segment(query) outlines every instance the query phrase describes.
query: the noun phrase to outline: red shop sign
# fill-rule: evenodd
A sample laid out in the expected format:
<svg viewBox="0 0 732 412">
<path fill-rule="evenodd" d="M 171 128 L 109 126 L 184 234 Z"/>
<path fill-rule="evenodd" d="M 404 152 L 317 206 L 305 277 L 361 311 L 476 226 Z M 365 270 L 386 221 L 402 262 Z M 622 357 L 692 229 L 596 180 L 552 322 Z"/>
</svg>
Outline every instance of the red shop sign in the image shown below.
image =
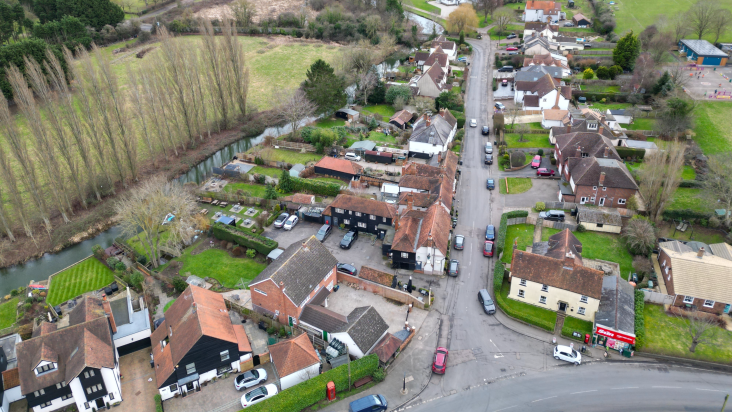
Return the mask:
<svg viewBox="0 0 732 412">
<path fill-rule="evenodd" d="M 635 343 L 635 337 L 618 332 L 611 330 L 607 328 L 597 326 L 596 330 L 596 334 L 600 335 L 634 345 Z"/>
</svg>

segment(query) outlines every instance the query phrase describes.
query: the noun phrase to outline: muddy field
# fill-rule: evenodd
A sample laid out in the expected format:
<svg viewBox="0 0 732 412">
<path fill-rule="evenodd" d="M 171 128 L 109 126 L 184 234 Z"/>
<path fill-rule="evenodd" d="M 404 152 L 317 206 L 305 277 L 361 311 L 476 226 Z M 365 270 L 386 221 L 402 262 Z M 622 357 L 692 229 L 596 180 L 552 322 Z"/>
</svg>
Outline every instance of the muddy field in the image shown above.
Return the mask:
<svg viewBox="0 0 732 412">
<path fill-rule="evenodd" d="M 311 8 L 307 7 L 304 0 L 270 0 L 266 2 L 253 2 L 256 8 L 256 12 L 253 19 L 256 23 L 270 18 L 276 19 L 278 15 L 287 12 L 293 13 L 297 16 L 304 12 L 312 20 L 317 14 Z M 216 19 L 221 20 L 224 18 L 234 18 L 230 5 L 232 1 L 214 1 L 216 2 L 200 4 L 199 9 L 194 11 L 194 18 Z"/>
</svg>

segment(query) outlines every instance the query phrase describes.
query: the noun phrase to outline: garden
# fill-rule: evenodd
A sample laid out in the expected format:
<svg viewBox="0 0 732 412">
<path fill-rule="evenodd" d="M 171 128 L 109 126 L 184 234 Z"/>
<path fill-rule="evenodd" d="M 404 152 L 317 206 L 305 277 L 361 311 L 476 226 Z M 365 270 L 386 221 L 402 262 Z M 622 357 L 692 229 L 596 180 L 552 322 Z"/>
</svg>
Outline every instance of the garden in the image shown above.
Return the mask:
<svg viewBox="0 0 732 412">
<path fill-rule="evenodd" d="M 518 194 L 523 193 L 531 189 L 532 185 L 532 180 L 529 178 L 501 178 L 498 183 L 499 187 L 499 193 L 504 194 Z"/>
<path fill-rule="evenodd" d="M 506 235 L 506 243 L 503 251 L 503 255 L 501 261 L 510 265 L 513 255 L 513 245 L 516 240 L 519 250 L 524 250 L 533 244 L 533 237 L 535 226 L 530 224 L 519 224 L 507 226 Z"/>
<path fill-rule="evenodd" d="M 614 234 L 586 231 L 583 232 L 577 231 L 572 232 L 578 240 L 582 243 L 582 257 L 593 259 L 597 259 L 610 261 L 618 263 L 620 266 L 621 277 L 627 280 L 628 276 L 633 270 L 633 257 L 628 250 L 624 240 L 618 235 Z M 543 228 L 542 235 L 542 241 L 546 241 L 551 236 L 562 231 L 558 229 L 548 228 Z"/>
<path fill-rule="evenodd" d="M 518 133 L 504 133 L 504 138 L 509 148 L 538 148 L 551 149 L 552 146 L 549 140 L 549 134 L 524 134 L 522 139 Z"/>
<path fill-rule="evenodd" d="M 2 303 L 0 303 L 0 330 L 13 326 L 16 322 L 16 317 L 17 307 L 19 303 L 19 297 L 14 297 L 8 296 L 9 299 L 6 300 Z"/>
<path fill-rule="evenodd" d="M 181 257 L 175 258 L 182 263 L 179 273 L 196 275 L 202 278 L 210 277 L 219 281 L 225 288 L 236 288 L 237 283 L 243 281 L 246 285 L 260 273 L 267 266 L 263 255 L 253 258 L 243 252 L 238 258 L 233 250 L 235 245 L 229 248 L 229 242 L 220 242 L 223 249 L 213 248 L 194 254 L 195 248 L 189 248 Z"/>
<path fill-rule="evenodd" d="M 101 262 L 94 257 L 90 257 L 54 275 L 50 280 L 47 302 L 54 306 L 85 293 L 103 288 L 114 282 L 114 272 Z"/>
</svg>

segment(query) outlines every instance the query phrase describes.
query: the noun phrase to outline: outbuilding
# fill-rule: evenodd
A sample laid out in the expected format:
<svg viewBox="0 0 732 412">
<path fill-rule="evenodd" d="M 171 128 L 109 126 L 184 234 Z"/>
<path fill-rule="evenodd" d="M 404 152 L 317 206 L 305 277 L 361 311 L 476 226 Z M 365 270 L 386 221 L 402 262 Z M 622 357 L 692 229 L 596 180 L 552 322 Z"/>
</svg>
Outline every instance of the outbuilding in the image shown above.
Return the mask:
<svg viewBox="0 0 732 412">
<path fill-rule="evenodd" d="M 352 123 L 358 122 L 360 115 L 358 111 L 351 109 L 343 108 L 336 111 L 335 117 L 343 119 Z"/>
<path fill-rule="evenodd" d="M 378 163 L 391 164 L 393 161 L 393 153 L 388 152 L 370 151 L 365 151 L 365 160 L 368 162 L 374 162 Z"/>
<path fill-rule="evenodd" d="M 269 346 L 270 357 L 280 381 L 281 391 L 313 378 L 320 374 L 320 359 L 311 342 L 307 334 L 301 334 L 298 337 L 280 342 Z"/>
<path fill-rule="evenodd" d="M 315 174 L 330 176 L 347 181 L 352 180 L 360 175 L 363 169 L 359 164 L 345 159 L 327 156 L 322 158 L 319 162 L 315 164 L 314 168 Z"/>
<path fill-rule="evenodd" d="M 600 305 L 595 317 L 595 323 L 593 329 L 593 343 L 626 353 L 630 356 L 631 347 L 635 345 L 636 340 L 635 329 L 635 291 L 633 286 L 618 276 L 603 276 L 602 291 Z"/>
<path fill-rule="evenodd" d="M 591 26 L 592 23 L 591 20 L 586 17 L 582 14 L 578 13 L 573 16 L 572 21 L 577 27 L 587 26 Z"/>
<path fill-rule="evenodd" d="M 600 209 L 583 206 L 578 205 L 578 213 L 577 218 L 578 224 L 582 224 L 587 230 L 600 232 L 613 233 L 620 233 L 622 228 L 622 220 L 620 214 L 615 209 L 603 208 Z"/>
<path fill-rule="evenodd" d="M 679 41 L 679 52 L 686 52 L 687 60 L 692 61 L 699 65 L 714 66 L 725 66 L 729 56 L 724 52 L 716 47 L 706 40 L 688 39 L 683 39 Z"/>
</svg>

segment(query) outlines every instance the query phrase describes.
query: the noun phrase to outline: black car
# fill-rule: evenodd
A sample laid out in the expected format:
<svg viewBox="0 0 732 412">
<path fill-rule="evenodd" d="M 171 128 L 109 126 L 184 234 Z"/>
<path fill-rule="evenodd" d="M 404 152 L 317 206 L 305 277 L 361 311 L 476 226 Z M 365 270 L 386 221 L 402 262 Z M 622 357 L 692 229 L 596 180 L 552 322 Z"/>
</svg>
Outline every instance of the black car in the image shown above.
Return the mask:
<svg viewBox="0 0 732 412">
<path fill-rule="evenodd" d="M 463 250 L 464 248 L 464 239 L 465 239 L 463 235 L 456 235 L 455 238 L 454 248 L 457 250 Z"/>
<path fill-rule="evenodd" d="M 492 225 L 488 225 L 486 229 L 486 234 L 485 236 L 486 240 L 494 240 L 495 238 L 495 227 Z"/>
<path fill-rule="evenodd" d="M 514 71 L 514 67 L 510 65 L 506 65 L 508 66 L 504 66 L 498 69 L 498 72 L 512 72 Z"/>
<path fill-rule="evenodd" d="M 454 277 L 458 276 L 459 263 L 458 260 L 453 259 L 449 262 L 448 269 L 448 275 Z"/>
<path fill-rule="evenodd" d="M 455 228 L 456 227 L 458 222 L 458 218 L 457 217 L 453 217 L 452 220 L 452 224 L 451 222 L 452 228 Z"/>
<path fill-rule="evenodd" d="M 344 263 L 338 263 L 337 266 L 337 270 L 341 272 L 346 273 L 350 275 L 356 276 L 357 272 L 357 270 L 353 265 Z"/>
<path fill-rule="evenodd" d="M 340 247 L 344 249 L 350 249 L 353 243 L 357 240 L 358 236 L 358 232 L 354 231 L 349 231 L 343 238 L 341 242 L 340 243 Z"/>
<path fill-rule="evenodd" d="M 485 154 L 484 164 L 491 165 L 493 163 L 493 159 L 491 154 Z"/>
<path fill-rule="evenodd" d="M 282 228 L 285 222 L 289 217 L 290 215 L 287 213 L 281 213 L 275 221 L 274 223 L 274 227 L 277 228 Z"/>
<path fill-rule="evenodd" d="M 495 184 L 493 179 L 487 179 L 486 186 L 486 187 L 488 190 L 492 190 L 495 189 Z"/>
<path fill-rule="evenodd" d="M 490 128 L 487 126 L 483 126 L 481 131 L 482 135 L 489 135 L 490 133 Z"/>
</svg>

